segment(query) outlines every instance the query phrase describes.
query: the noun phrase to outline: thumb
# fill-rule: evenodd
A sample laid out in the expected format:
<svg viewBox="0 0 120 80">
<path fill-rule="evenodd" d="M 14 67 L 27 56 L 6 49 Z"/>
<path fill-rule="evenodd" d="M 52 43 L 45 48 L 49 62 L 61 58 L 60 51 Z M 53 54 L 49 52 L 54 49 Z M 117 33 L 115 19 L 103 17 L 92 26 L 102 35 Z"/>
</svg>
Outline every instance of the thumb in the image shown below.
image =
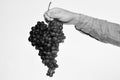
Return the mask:
<svg viewBox="0 0 120 80">
<path fill-rule="evenodd" d="M 60 14 L 59 16 L 60 12 L 57 8 L 53 8 L 46 12 L 46 14 L 51 18 L 59 18 Z"/>
</svg>

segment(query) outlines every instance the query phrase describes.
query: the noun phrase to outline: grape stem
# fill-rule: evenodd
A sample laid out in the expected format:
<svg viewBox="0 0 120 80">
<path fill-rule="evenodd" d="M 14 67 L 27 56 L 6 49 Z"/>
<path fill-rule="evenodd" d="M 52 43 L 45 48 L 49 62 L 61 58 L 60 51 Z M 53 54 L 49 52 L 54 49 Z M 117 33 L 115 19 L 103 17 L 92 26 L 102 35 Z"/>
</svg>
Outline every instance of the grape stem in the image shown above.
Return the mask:
<svg viewBox="0 0 120 80">
<path fill-rule="evenodd" d="M 48 12 L 51 4 L 51 3 L 50 1 L 48 8 Z"/>
<path fill-rule="evenodd" d="M 52 2 L 49 2 L 48 8 L 47 12 L 48 10 L 49 12 L 50 6 Z M 48 24 L 49 26 L 49 21 L 47 19 L 46 21 Z"/>
</svg>

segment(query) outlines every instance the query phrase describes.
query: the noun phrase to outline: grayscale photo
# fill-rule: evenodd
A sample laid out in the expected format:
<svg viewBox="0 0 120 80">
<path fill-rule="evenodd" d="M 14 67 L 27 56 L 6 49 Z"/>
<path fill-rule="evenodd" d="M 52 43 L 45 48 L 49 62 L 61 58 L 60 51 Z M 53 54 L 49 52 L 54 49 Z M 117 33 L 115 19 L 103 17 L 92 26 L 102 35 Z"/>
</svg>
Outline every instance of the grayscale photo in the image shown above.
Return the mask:
<svg viewBox="0 0 120 80">
<path fill-rule="evenodd" d="M 120 80 L 120 16 L 119 5 L 120 1 L 118 0 L 60 0 L 5 0 L 0 0 L 0 10 L 1 8 L 0 19 L 1 23 L 0 32 L 1 37 L 0 42 L 0 71 L 0 80 Z"/>
</svg>

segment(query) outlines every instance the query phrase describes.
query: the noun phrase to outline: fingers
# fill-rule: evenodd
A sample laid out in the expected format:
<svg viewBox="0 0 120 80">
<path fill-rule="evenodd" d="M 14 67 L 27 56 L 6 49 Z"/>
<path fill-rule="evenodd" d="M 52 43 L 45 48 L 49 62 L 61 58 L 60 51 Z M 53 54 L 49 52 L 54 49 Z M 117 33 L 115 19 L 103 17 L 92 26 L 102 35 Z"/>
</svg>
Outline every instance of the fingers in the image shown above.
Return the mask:
<svg viewBox="0 0 120 80">
<path fill-rule="evenodd" d="M 44 16 L 45 20 L 52 21 L 54 19 L 49 16 L 51 15 L 48 15 L 48 11 L 47 10 L 44 14 Z"/>
<path fill-rule="evenodd" d="M 44 14 L 44 18 L 48 20 L 53 20 L 55 18 L 59 18 L 60 9 L 56 8 L 54 8 L 50 9 L 50 10 L 45 12 Z"/>
</svg>

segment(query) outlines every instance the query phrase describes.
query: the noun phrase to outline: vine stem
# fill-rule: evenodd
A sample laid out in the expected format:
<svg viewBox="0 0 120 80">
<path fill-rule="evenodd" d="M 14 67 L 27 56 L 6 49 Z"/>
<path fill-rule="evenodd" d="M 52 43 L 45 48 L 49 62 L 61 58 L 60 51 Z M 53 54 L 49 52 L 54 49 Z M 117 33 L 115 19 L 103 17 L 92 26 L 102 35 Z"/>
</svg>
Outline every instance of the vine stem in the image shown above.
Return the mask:
<svg viewBox="0 0 120 80">
<path fill-rule="evenodd" d="M 49 12 L 50 6 L 52 2 L 49 2 L 48 8 L 47 12 L 48 10 Z M 48 24 L 48 26 L 50 21 L 46 20 L 46 21 Z"/>
<path fill-rule="evenodd" d="M 52 2 L 50 2 L 48 8 L 48 12 L 50 7 L 50 6 Z"/>
</svg>

